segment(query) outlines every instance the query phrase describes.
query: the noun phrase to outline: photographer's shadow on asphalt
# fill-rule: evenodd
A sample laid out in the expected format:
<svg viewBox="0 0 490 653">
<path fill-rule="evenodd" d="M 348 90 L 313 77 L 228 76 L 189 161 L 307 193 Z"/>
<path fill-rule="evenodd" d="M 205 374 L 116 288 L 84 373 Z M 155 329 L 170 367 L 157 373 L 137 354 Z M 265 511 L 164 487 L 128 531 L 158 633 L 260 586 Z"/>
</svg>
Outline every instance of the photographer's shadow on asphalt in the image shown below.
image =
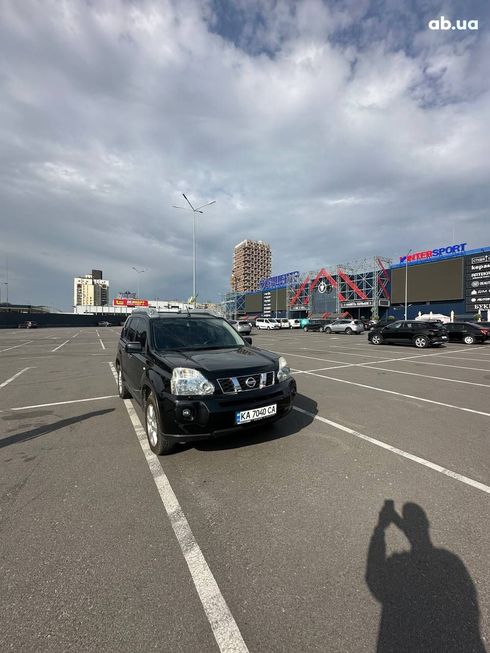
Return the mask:
<svg viewBox="0 0 490 653">
<path fill-rule="evenodd" d="M 309 413 L 316 415 L 318 412 L 317 402 L 310 398 L 301 394 L 297 394 L 295 398 L 293 408 L 289 414 L 276 422 L 266 425 L 257 424 L 255 428 L 248 429 L 240 433 L 235 433 L 229 436 L 222 435 L 218 437 L 180 446 L 187 448 L 193 448 L 204 451 L 207 451 L 238 448 L 275 440 L 297 434 L 311 424 L 314 418 L 309 415 L 294 410 L 294 406 L 298 406 Z"/>
<path fill-rule="evenodd" d="M 366 581 L 369 589 L 382 608 L 377 647 L 377 653 L 487 653 L 480 634 L 480 614 L 475 586 L 462 560 L 452 552 L 433 546 L 429 533 L 429 521 L 423 509 L 415 503 L 406 503 L 403 507 L 401 516 L 396 512 L 392 501 L 385 501 L 369 545 L 366 573 Z M 407 538 L 412 550 L 386 556 L 385 530 L 392 524 L 397 526 Z"/>
</svg>

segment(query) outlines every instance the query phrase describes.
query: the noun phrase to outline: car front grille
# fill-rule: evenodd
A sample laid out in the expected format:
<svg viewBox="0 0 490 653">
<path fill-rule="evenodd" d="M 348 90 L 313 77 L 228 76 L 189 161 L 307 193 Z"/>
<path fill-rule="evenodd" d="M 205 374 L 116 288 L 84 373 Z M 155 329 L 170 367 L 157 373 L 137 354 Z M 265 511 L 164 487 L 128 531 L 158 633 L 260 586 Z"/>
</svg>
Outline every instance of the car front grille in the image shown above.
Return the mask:
<svg viewBox="0 0 490 653">
<path fill-rule="evenodd" d="M 270 372 L 218 379 L 218 383 L 221 390 L 224 394 L 235 394 L 240 392 L 256 390 L 273 385 L 275 381 L 275 373 L 271 370 Z"/>
</svg>

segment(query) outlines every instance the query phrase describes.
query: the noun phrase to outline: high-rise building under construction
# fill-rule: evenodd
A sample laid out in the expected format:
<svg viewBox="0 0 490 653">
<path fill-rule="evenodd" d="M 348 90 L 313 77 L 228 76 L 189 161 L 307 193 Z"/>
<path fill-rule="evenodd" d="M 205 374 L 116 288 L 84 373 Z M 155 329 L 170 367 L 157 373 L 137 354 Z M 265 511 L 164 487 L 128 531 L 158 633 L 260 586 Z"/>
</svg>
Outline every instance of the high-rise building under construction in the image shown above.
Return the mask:
<svg viewBox="0 0 490 653">
<path fill-rule="evenodd" d="M 271 276 L 271 260 L 272 258 L 270 245 L 262 241 L 245 240 L 234 246 L 233 265 L 231 277 L 231 290 L 239 292 L 253 291 L 258 289 L 260 280 Z"/>
</svg>

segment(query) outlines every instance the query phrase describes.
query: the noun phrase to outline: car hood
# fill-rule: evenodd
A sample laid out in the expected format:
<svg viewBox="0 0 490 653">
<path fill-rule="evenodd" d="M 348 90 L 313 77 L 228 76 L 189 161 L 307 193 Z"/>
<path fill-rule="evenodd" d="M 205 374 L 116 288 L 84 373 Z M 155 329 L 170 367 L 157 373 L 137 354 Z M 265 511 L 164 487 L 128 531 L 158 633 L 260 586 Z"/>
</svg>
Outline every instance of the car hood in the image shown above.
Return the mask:
<svg viewBox="0 0 490 653">
<path fill-rule="evenodd" d="M 172 368 L 179 367 L 190 367 L 205 373 L 210 378 L 217 378 L 223 375 L 237 375 L 264 372 L 274 370 L 279 356 L 273 353 L 253 347 L 247 347 L 243 347 L 194 351 L 181 351 L 164 354 L 157 354 L 157 357 Z"/>
</svg>

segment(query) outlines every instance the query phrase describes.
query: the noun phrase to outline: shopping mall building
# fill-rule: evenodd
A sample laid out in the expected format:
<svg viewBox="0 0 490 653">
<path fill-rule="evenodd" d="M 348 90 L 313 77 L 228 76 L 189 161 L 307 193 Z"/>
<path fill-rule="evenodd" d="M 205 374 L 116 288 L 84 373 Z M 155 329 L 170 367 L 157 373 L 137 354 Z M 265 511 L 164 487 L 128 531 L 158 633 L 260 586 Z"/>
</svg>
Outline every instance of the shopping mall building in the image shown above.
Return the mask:
<svg viewBox="0 0 490 653">
<path fill-rule="evenodd" d="M 258 291 L 245 293 L 228 293 L 224 303 L 226 316 L 324 317 L 346 314 L 356 317 L 386 316 L 391 315 L 399 319 L 404 317 L 406 302 L 408 319 L 412 319 L 421 313 L 441 313 L 471 319 L 479 312 L 487 317 L 490 306 L 490 247 L 468 249 L 466 243 L 457 243 L 409 253 L 395 262 L 382 256 L 377 256 L 305 273 L 295 271 L 262 280 Z"/>
</svg>

